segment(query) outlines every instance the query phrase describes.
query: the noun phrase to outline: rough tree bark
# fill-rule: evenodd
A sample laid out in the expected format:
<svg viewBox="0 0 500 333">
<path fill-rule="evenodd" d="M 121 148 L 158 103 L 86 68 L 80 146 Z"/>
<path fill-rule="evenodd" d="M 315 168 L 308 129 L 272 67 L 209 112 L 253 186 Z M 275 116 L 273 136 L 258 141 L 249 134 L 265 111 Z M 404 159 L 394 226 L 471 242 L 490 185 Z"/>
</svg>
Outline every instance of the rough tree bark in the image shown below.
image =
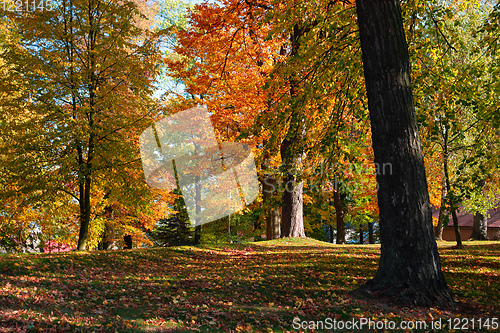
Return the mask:
<svg viewBox="0 0 500 333">
<path fill-rule="evenodd" d="M 280 237 L 281 219 L 278 205 L 273 201 L 273 199 L 277 193 L 277 179 L 273 174 L 269 174 L 268 171 L 272 168 L 265 157 L 264 163 L 263 161 L 260 168 L 264 171 L 264 175 L 261 179 L 262 186 L 263 190 L 263 200 L 264 212 L 266 220 L 266 236 L 267 240 L 276 239 Z"/>
<path fill-rule="evenodd" d="M 303 182 L 297 178 L 296 171 L 302 164 L 305 157 L 303 151 L 303 142 L 306 133 L 305 120 L 301 110 L 293 109 L 290 124 L 286 138 L 282 142 L 280 149 L 281 158 L 286 167 L 287 173 L 284 178 L 284 186 L 282 214 L 281 237 L 305 237 L 305 232 L 303 222 Z M 291 36 L 291 47 L 292 45 L 291 57 L 296 55 L 300 46 L 300 39 L 304 33 L 304 30 L 295 24 Z M 290 95 L 295 96 L 297 92 L 298 83 L 296 78 L 290 79 Z"/>
<path fill-rule="evenodd" d="M 278 206 L 271 201 L 275 193 L 277 183 L 276 178 L 272 176 L 266 176 L 263 181 L 263 204 L 265 208 L 266 226 L 266 236 L 267 240 L 270 240 L 280 238 L 280 232 L 281 224 L 279 210 Z"/>
<path fill-rule="evenodd" d="M 366 297 L 385 296 L 399 303 L 427 306 L 436 305 L 443 307 L 453 305 L 452 295 L 442 273 L 437 246 L 434 237 L 431 212 L 425 170 L 412 94 L 408 48 L 404 32 L 399 1 L 389 0 L 357 0 L 357 11 L 366 86 L 371 123 L 372 139 L 376 165 L 392 164 L 392 173 L 377 173 L 379 189 L 377 193 L 380 213 L 381 256 L 378 270 L 374 278 L 357 291 Z"/>
<path fill-rule="evenodd" d="M 281 231 L 281 237 L 305 237 L 305 232 L 303 222 L 303 182 L 296 179 L 294 175 L 289 175 L 285 177 L 285 190 L 283 194 L 282 220 Z"/>
<path fill-rule="evenodd" d="M 471 238 L 475 240 L 488 240 L 487 229 L 487 222 L 488 220 L 486 216 L 478 212 L 474 215 L 473 225 L 473 229 L 472 233 Z"/>
<path fill-rule="evenodd" d="M 269 210 L 271 211 L 267 213 L 266 220 L 267 226 L 266 233 L 266 237 L 268 240 L 280 238 L 281 224 L 281 220 L 278 207 L 270 207 Z"/>
<path fill-rule="evenodd" d="M 369 222 L 368 225 L 369 242 L 369 244 L 375 244 L 374 236 L 373 231 L 373 223 L 371 222 Z"/>
</svg>

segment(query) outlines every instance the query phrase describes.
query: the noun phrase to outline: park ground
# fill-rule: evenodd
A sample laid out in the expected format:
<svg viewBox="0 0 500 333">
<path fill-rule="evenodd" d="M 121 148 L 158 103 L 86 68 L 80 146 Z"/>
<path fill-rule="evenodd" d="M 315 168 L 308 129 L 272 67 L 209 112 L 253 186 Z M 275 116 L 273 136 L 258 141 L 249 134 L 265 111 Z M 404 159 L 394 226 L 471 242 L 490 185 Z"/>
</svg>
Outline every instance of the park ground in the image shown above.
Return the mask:
<svg viewBox="0 0 500 333">
<path fill-rule="evenodd" d="M 348 294 L 376 274 L 380 245 L 335 245 L 310 239 L 280 239 L 271 241 L 213 247 L 209 246 L 161 248 L 100 252 L 0 255 L 0 332 L 268 332 L 311 331 L 303 326 L 297 330 L 293 327 L 294 320 L 313 325 L 328 318 L 340 321 L 351 321 L 366 317 L 373 321 L 425 321 L 429 324 L 441 318 L 444 332 L 450 331 L 445 323 L 471 323 L 470 318 L 482 319 L 500 317 L 500 242 L 465 242 L 464 249 L 453 249 L 453 243 L 442 242 L 438 244 L 445 276 L 454 293 L 457 305 L 455 310 L 393 306 L 380 301 L 359 299 Z M 477 326 L 467 332 L 480 331 Z"/>
</svg>

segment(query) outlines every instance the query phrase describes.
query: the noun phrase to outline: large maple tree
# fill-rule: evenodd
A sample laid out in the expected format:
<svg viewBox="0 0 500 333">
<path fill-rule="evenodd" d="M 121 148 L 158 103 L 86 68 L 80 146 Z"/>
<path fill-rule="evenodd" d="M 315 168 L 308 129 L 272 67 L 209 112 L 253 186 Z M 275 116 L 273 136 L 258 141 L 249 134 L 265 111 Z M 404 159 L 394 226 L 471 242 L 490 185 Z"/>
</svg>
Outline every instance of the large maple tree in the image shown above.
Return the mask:
<svg viewBox="0 0 500 333">
<path fill-rule="evenodd" d="M 264 205 L 270 210 L 269 219 L 275 223 L 274 232 L 268 236 L 274 238 L 279 235 L 279 212 L 270 208 L 275 186 L 267 186 L 276 178 L 273 172 L 280 159 L 265 144 L 273 131 L 258 121 L 259 115 L 271 113 L 275 94 L 263 89 L 273 67 L 280 58 L 279 52 L 283 39 L 266 39 L 272 25 L 263 23 L 265 13 L 259 4 L 240 1 L 221 1 L 217 3 L 205 3 L 194 6 L 189 15 L 190 26 L 186 29 L 178 31 L 176 37 L 177 44 L 167 58 L 168 74 L 176 80 L 183 83 L 186 93 L 171 104 L 172 111 L 198 103 L 207 105 L 216 134 L 220 141 L 239 141 L 251 145 L 259 166 L 269 171 L 261 179 L 264 189 Z"/>
<path fill-rule="evenodd" d="M 67 196 L 78 205 L 79 227 L 78 250 L 86 250 L 91 220 L 102 213 L 94 209 L 102 196 L 98 192 L 107 194 L 107 199 L 128 207 L 127 220 L 133 219 L 136 226 L 144 220 L 139 212 L 151 204 L 153 196 L 143 181 L 138 151 L 138 136 L 151 120 L 157 111 L 151 95 L 160 55 L 155 38 L 148 27 L 143 10 L 148 6 L 132 1 L 75 0 L 58 2 L 51 10 L 35 11 L 29 14 L 13 12 L 8 14 L 8 29 L 14 33 L 5 43 L 0 57 L 9 68 L 0 88 L 3 98 L 2 133 L 6 138 L 2 145 L 3 165 L 7 181 L 14 186 L 18 194 L 41 198 Z"/>
<path fill-rule="evenodd" d="M 364 110 L 360 92 L 360 56 L 355 34 L 356 26 L 353 20 L 354 6 L 348 3 L 333 3 L 325 1 L 318 4 L 323 10 L 309 4 L 300 5 L 295 2 L 233 1 L 196 5 L 190 15 L 191 25 L 188 30 L 179 34 L 177 53 L 169 62 L 171 73 L 183 82 L 191 96 L 199 96 L 198 102 L 206 103 L 213 114 L 212 119 L 219 135 L 226 140 L 240 140 L 259 147 L 256 151 L 262 168 L 264 200 L 276 207 L 276 202 L 269 193 L 281 182 L 283 188 L 281 237 L 300 237 L 305 235 L 303 221 L 303 177 L 308 154 L 314 155 L 318 154 L 331 155 L 332 150 L 341 149 L 338 138 L 341 130 L 346 128 L 353 118 L 362 119 Z M 276 234 L 276 210 L 270 207 L 268 218 L 268 237 L 273 238 Z M 279 166 L 279 172 L 272 172 Z"/>
</svg>

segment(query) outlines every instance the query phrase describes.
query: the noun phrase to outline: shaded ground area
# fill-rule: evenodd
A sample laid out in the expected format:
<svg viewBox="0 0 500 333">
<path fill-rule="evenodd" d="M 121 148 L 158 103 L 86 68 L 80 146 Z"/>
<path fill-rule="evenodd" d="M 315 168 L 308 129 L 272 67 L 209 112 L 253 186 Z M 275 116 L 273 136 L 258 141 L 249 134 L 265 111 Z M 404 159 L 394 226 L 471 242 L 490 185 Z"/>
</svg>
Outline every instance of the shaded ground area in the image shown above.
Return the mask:
<svg viewBox="0 0 500 333">
<path fill-rule="evenodd" d="M 465 242 L 465 249 L 456 250 L 448 243 L 439 243 L 446 278 L 454 291 L 458 306 L 456 312 L 435 309 L 390 307 L 373 300 L 354 299 L 347 294 L 375 274 L 380 250 L 379 245 L 334 245 L 309 239 L 280 240 L 222 247 L 185 247 L 104 252 L 7 255 L 0 255 L 0 332 L 95 332 L 155 332 L 210 331 L 277 332 L 294 331 L 294 317 L 304 321 L 323 321 L 327 318 L 347 321 L 357 320 L 362 317 L 374 320 L 422 320 L 428 323 L 441 317 L 444 325 L 449 318 L 491 318 L 500 315 L 500 242 Z"/>
</svg>

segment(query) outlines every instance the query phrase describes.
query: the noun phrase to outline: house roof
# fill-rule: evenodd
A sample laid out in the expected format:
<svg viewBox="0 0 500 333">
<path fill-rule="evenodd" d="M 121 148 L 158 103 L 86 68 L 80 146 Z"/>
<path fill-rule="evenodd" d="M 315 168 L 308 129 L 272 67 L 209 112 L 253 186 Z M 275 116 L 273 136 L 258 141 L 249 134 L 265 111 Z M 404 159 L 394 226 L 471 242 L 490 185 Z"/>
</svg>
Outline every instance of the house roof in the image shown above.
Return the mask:
<svg viewBox="0 0 500 333">
<path fill-rule="evenodd" d="M 500 228 L 500 208 L 495 209 L 490 209 L 488 212 L 490 216 L 488 220 L 488 228 Z M 461 212 L 457 213 L 459 227 L 468 227 L 473 228 L 473 215 L 467 213 Z M 439 216 L 439 208 L 432 207 L 432 216 L 437 219 Z M 448 227 L 454 227 L 454 222 L 450 213 Z"/>
</svg>

